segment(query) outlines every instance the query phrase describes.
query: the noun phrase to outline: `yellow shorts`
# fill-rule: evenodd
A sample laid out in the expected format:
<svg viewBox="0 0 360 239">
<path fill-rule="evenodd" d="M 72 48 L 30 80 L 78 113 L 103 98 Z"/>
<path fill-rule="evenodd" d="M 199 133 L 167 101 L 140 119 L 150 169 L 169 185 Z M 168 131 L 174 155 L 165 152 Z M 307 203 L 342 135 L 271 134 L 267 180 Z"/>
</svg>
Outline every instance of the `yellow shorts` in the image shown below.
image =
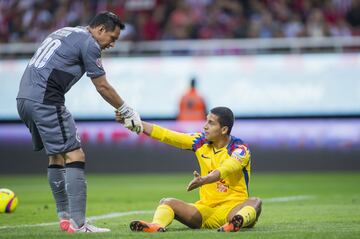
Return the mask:
<svg viewBox="0 0 360 239">
<path fill-rule="evenodd" d="M 202 224 L 201 228 L 210 229 L 215 229 L 220 227 L 227 223 L 227 217 L 230 212 L 233 208 L 241 203 L 241 202 L 236 201 L 238 202 L 231 202 L 225 203 L 215 207 L 211 207 L 201 204 L 196 204 L 198 203 L 193 204 L 198 210 L 202 216 Z"/>
</svg>

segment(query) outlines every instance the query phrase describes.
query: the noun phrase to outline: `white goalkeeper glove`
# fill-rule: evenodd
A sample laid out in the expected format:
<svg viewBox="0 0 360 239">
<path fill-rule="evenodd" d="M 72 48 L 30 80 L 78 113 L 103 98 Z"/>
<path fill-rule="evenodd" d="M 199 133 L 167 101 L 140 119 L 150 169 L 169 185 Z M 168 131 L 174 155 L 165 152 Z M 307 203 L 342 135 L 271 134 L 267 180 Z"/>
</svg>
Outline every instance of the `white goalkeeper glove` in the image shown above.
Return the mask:
<svg viewBox="0 0 360 239">
<path fill-rule="evenodd" d="M 133 109 L 124 102 L 117 110 L 118 113 L 120 113 L 121 117 L 125 119 L 125 118 L 129 118 L 133 116 L 134 112 L 135 113 Z"/>
<path fill-rule="evenodd" d="M 125 118 L 124 121 L 124 126 L 130 130 L 139 134 L 143 132 L 143 127 L 139 114 L 136 112 L 134 112 L 133 116 L 130 118 Z"/>
<path fill-rule="evenodd" d="M 121 116 L 124 120 L 124 126 L 130 130 L 139 134 L 142 132 L 143 132 L 143 128 L 139 114 L 130 107 L 124 102 L 122 106 L 117 109 L 117 112 L 120 113 Z"/>
</svg>

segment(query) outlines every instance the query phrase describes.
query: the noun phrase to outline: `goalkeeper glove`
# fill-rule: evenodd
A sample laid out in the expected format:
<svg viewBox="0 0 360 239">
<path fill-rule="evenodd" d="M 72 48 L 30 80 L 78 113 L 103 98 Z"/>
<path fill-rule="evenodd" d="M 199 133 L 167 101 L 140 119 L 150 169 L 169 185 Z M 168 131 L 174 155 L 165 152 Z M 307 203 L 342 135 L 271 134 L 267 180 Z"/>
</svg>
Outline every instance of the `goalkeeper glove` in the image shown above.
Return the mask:
<svg viewBox="0 0 360 239">
<path fill-rule="evenodd" d="M 132 117 L 135 112 L 134 111 L 131 107 L 130 107 L 124 102 L 117 110 L 118 113 L 120 113 L 121 117 L 125 119 L 125 118 L 129 118 Z"/>
<path fill-rule="evenodd" d="M 124 126 L 130 130 L 139 134 L 143 132 L 143 127 L 139 114 L 136 112 L 134 112 L 133 116 L 130 118 L 125 118 L 124 121 Z"/>
<path fill-rule="evenodd" d="M 124 120 L 124 126 L 130 130 L 137 133 L 138 134 L 142 132 L 143 132 L 143 128 L 139 114 L 130 107 L 124 102 L 122 106 L 117 109 L 117 111 L 121 116 Z"/>
</svg>

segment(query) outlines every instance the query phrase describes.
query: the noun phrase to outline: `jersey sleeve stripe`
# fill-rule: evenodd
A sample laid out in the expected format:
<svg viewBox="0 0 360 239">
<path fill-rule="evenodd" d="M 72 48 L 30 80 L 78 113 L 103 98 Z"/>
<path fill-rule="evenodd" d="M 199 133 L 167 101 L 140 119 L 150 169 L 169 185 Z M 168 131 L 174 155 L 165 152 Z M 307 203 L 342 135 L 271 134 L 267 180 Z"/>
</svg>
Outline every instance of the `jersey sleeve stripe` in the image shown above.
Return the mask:
<svg viewBox="0 0 360 239">
<path fill-rule="evenodd" d="M 246 171 L 246 167 L 245 167 L 242 169 L 246 185 L 246 187 L 248 195 L 249 197 L 249 175 L 247 169 Z"/>
<path fill-rule="evenodd" d="M 193 140 L 192 149 L 194 152 L 198 149 L 203 145 L 207 143 L 208 143 L 208 142 L 205 137 L 205 133 L 203 131 L 200 135 Z"/>
</svg>

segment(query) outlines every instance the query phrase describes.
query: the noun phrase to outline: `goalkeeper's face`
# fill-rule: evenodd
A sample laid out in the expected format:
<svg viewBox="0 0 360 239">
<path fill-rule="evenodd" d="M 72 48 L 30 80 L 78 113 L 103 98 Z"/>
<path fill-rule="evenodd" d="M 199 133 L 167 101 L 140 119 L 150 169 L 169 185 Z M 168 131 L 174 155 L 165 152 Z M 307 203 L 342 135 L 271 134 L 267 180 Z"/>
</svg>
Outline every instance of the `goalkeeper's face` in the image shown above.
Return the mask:
<svg viewBox="0 0 360 239">
<path fill-rule="evenodd" d="M 227 135 L 227 127 L 221 127 L 220 122 L 219 124 L 218 116 L 214 114 L 210 113 L 207 115 L 207 119 L 205 124 L 203 128 L 204 130 L 206 139 L 210 141 L 215 142 Z"/>
<path fill-rule="evenodd" d="M 119 38 L 120 33 L 120 29 L 117 25 L 113 31 L 107 31 L 104 26 L 100 25 L 101 26 L 96 27 L 94 31 L 93 35 L 102 50 L 113 47 L 115 45 L 115 41 Z"/>
</svg>

